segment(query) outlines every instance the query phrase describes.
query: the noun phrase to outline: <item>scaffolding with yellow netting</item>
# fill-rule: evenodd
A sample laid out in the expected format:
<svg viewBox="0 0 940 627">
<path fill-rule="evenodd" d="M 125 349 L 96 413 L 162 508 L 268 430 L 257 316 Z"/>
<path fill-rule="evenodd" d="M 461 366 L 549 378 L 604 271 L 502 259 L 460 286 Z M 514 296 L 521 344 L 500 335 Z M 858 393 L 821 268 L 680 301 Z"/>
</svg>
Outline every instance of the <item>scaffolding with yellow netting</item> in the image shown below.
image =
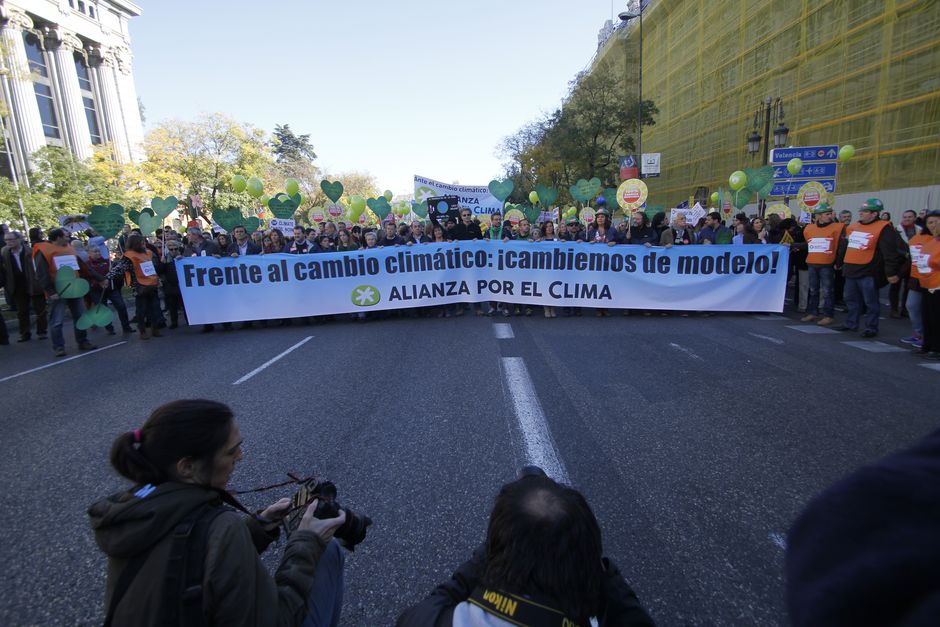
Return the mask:
<svg viewBox="0 0 940 627">
<path fill-rule="evenodd" d="M 643 129 L 643 153 L 662 153 L 661 177 L 647 180 L 653 201 L 669 205 L 688 198 L 697 188 L 727 186 L 728 174 L 744 167 L 760 167 L 763 154 L 749 155 L 746 144 L 758 106 L 768 97 L 782 98 L 791 146 L 854 144 L 857 156 L 839 169 L 837 194 L 930 186 L 940 184 L 940 0 L 654 0 L 644 3 L 642 47 L 643 98 L 653 100 L 660 111 L 655 126 Z M 601 48 L 591 67 L 604 63 L 619 67 L 628 80 L 615 88 L 630 90 L 637 87 L 639 30 L 634 22 L 616 31 Z"/>
</svg>

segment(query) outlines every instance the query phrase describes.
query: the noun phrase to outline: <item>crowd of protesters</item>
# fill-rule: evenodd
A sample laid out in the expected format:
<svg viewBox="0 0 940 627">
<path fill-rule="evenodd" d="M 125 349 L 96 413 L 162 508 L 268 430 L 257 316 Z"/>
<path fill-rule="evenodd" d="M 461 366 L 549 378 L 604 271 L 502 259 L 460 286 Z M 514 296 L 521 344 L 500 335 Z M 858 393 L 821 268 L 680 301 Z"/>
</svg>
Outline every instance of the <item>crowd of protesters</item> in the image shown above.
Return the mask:
<svg viewBox="0 0 940 627">
<path fill-rule="evenodd" d="M 66 307 L 76 321 L 88 307 L 100 304 L 112 306 L 124 333 L 139 332 L 141 339 L 160 336 L 162 328 L 177 329 L 181 312 L 185 315 L 174 260 L 191 256 L 235 257 L 248 255 L 333 253 L 363 249 L 471 240 L 548 242 L 561 241 L 606 245 L 679 246 L 685 245 L 782 244 L 791 247 L 789 275 L 794 307 L 804 315 L 801 321 L 826 326 L 835 324 L 836 310 L 847 313 L 838 330 L 859 332 L 867 339 L 878 335 L 881 306 L 878 291 L 888 285 L 892 318 L 910 318 L 911 333 L 899 341 L 911 345 L 916 352 L 933 361 L 940 358 L 940 211 L 903 211 L 897 227 L 879 200 L 872 198 L 859 208 L 856 222 L 851 211 L 841 211 L 838 216 L 824 203 L 815 209 L 810 225 L 772 214 L 764 218 L 735 214 L 729 227 L 714 211 L 692 226 L 679 211 L 670 222 L 663 211 L 650 218 L 641 210 L 615 226 L 603 205 L 588 226 L 573 218 L 557 226 L 551 220 L 534 225 L 524 218 L 512 224 L 499 213 L 491 214 L 488 226 L 480 223 L 469 209 L 461 209 L 455 221 L 397 223 L 390 218 L 379 229 L 329 222 L 313 227 L 296 226 L 288 236 L 276 229 L 251 233 L 239 225 L 229 233 L 209 232 L 193 226 L 181 234 L 167 226 L 151 238 L 125 225 L 112 252 L 103 238 L 89 231 L 81 239 L 58 227 L 45 234 L 38 228 L 31 229 L 28 240 L 18 233 L 4 228 L 4 245 L 0 259 L 0 278 L 8 304 L 19 320 L 19 342 L 30 341 L 34 327 L 39 340 L 50 334 L 55 355 L 66 355 L 62 328 Z M 347 315 L 353 321 L 397 315 L 451 317 L 473 310 L 478 315 L 532 315 L 537 307 L 505 301 L 472 305 L 459 304 Z M 92 288 L 83 298 L 59 298 L 56 288 L 57 257 L 66 257 Z M 76 327 L 73 334 L 80 350 L 94 349 L 86 332 Z M 132 321 L 124 300 L 126 288 L 134 297 L 136 314 Z M 561 308 L 562 315 L 582 316 L 581 307 Z M 0 344 L 9 344 L 6 324 L 0 321 Z M 286 326 L 294 320 L 260 321 L 260 325 Z M 557 317 L 556 307 L 541 307 L 544 317 Z M 332 319 L 331 315 L 299 320 L 305 324 Z M 610 316 L 609 309 L 596 309 L 597 317 Z M 623 315 L 653 313 L 623 310 Z M 106 326 L 107 333 L 116 334 L 113 323 Z M 214 331 L 213 325 L 205 325 L 203 332 Z"/>
</svg>

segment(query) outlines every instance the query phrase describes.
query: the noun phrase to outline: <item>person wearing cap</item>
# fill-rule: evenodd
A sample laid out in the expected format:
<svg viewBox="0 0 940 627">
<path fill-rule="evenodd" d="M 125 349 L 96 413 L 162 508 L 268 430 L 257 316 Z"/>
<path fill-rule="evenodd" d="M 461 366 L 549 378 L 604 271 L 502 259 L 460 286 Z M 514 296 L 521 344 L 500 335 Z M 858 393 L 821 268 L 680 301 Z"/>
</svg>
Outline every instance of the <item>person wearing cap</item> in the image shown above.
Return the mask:
<svg viewBox="0 0 940 627">
<path fill-rule="evenodd" d="M 619 235 L 616 229 L 612 225 L 609 211 L 605 208 L 600 208 L 595 215 L 595 221 L 588 230 L 587 239 L 587 243 L 606 243 L 609 247 L 619 243 Z"/>
<path fill-rule="evenodd" d="M 921 310 L 923 322 L 923 346 L 917 352 L 929 360 L 940 361 L 940 210 L 927 213 L 925 220 L 925 229 L 930 232 L 931 238 L 919 245 L 916 258 L 917 278 L 921 292 L 922 301 Z"/>
<path fill-rule="evenodd" d="M 880 219 L 880 214 L 885 208 L 878 198 L 869 198 L 859 210 L 859 221 L 846 228 L 846 237 L 841 241 L 836 264 L 842 266 L 845 279 L 845 297 L 848 313 L 844 324 L 836 329 L 842 331 L 858 331 L 863 304 L 865 309 L 863 337 L 870 338 L 877 336 L 879 328 L 880 305 L 878 291 L 881 287 L 898 282 L 900 262 L 898 235 L 890 224 Z"/>
<path fill-rule="evenodd" d="M 816 322 L 821 310 L 822 318 L 816 323 L 823 327 L 832 324 L 834 317 L 834 286 L 835 272 L 834 268 L 837 252 L 846 227 L 840 222 L 834 221 L 832 208 L 826 203 L 822 203 L 813 211 L 814 223 L 807 225 L 804 230 L 807 250 L 808 282 L 808 301 L 805 314 L 801 322 Z"/>
</svg>

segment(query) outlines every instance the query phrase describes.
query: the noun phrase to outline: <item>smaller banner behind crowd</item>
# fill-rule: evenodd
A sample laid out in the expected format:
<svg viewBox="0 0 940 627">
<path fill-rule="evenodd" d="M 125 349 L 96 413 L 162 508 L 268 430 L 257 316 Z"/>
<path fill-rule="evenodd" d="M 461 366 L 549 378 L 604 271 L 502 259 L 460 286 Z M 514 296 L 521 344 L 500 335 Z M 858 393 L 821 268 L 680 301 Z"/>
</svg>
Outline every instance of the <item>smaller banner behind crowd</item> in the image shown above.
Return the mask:
<svg viewBox="0 0 940 627">
<path fill-rule="evenodd" d="M 638 309 L 782 312 L 787 276 L 789 247 L 778 245 L 710 245 L 674 247 L 670 249 L 553 242 L 547 243 L 469 241 L 302 255 L 276 254 L 233 258 L 191 257 L 175 261 L 188 321 L 193 324 L 274 319 L 441 305 L 462 302 L 496 301 L 538 305 Z"/>
<path fill-rule="evenodd" d="M 453 185 L 416 175 L 414 175 L 415 202 L 425 202 L 428 198 L 453 195 L 458 197 L 458 206 L 471 209 L 474 215 L 489 215 L 496 211 L 502 211 L 503 203 L 493 196 L 486 185 L 480 186 Z"/>
</svg>

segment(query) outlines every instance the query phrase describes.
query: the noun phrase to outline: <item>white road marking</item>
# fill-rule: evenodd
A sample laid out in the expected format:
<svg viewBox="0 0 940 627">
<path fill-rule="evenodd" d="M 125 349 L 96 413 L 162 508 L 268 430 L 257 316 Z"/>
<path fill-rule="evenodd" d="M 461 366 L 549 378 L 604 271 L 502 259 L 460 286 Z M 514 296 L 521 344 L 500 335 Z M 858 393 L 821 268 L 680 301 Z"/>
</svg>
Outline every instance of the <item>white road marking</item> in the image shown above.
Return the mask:
<svg viewBox="0 0 940 627">
<path fill-rule="evenodd" d="M 514 334 L 510 323 L 494 323 L 493 326 L 495 337 L 498 339 L 514 339 Z"/>
<path fill-rule="evenodd" d="M 309 336 L 302 340 L 250 372 L 234 382 L 232 385 L 238 385 L 248 380 L 282 358 L 303 345 L 313 338 L 313 336 Z"/>
<path fill-rule="evenodd" d="M 813 324 L 805 324 L 801 325 L 787 325 L 787 328 L 808 334 L 836 334 L 841 332 L 829 328 Z"/>
<path fill-rule="evenodd" d="M 785 551 L 787 547 L 786 546 L 786 541 L 785 537 L 781 534 L 777 533 L 772 533 L 768 535 L 772 542 L 781 549 Z"/>
<path fill-rule="evenodd" d="M 0 383 L 28 374 L 39 371 L 99 352 L 118 346 L 125 344 L 127 341 L 123 341 L 110 345 L 92 350 L 70 357 L 53 362 L 45 365 L 8 376 L 0 379 Z"/>
<path fill-rule="evenodd" d="M 749 331 L 749 335 L 761 339 L 769 341 L 776 344 L 780 345 L 784 344 L 784 341 L 777 338 L 772 337 L 750 332 Z"/>
<path fill-rule="evenodd" d="M 908 352 L 908 349 L 883 343 L 884 342 L 872 341 L 845 341 L 842 344 L 870 352 L 877 353 L 902 352 Z"/>
<path fill-rule="evenodd" d="M 922 367 L 926 368 L 940 372 L 940 363 L 936 363 L 938 364 L 918 364 Z"/>
<path fill-rule="evenodd" d="M 753 315 L 752 318 L 763 321 L 785 320 L 789 319 L 785 316 L 774 314 L 762 314 L 760 315 Z"/>
<path fill-rule="evenodd" d="M 570 483 L 567 471 L 558 453 L 547 422 L 523 358 L 519 357 L 505 357 L 501 360 L 506 382 L 525 447 L 526 463 L 538 466 L 557 482 L 566 484 Z"/>
<path fill-rule="evenodd" d="M 674 349 L 682 352 L 686 354 L 693 359 L 700 361 L 705 361 L 690 349 L 687 348 L 675 343 L 668 344 Z"/>
</svg>

